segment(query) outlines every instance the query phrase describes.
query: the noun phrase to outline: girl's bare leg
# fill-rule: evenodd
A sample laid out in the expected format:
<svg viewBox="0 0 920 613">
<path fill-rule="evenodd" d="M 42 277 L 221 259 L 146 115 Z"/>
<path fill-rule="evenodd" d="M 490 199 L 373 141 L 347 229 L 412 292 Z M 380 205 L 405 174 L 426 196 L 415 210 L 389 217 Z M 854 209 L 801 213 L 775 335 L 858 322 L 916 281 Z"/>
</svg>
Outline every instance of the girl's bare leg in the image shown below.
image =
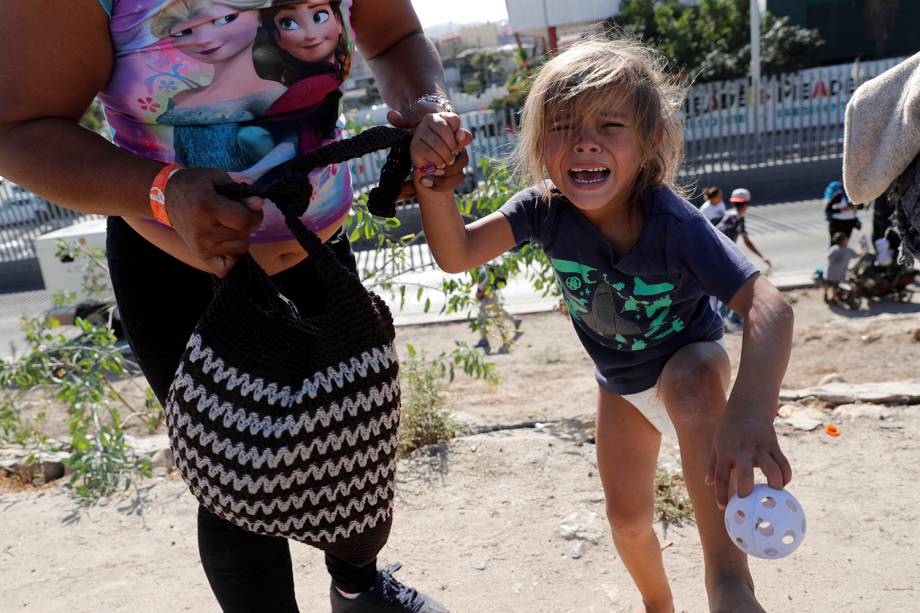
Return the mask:
<svg viewBox="0 0 920 613">
<path fill-rule="evenodd" d="M 731 542 L 724 527 L 722 510 L 716 505 L 714 489 L 704 483 L 712 448 L 713 436 L 724 411 L 731 374 L 729 360 L 724 350 L 715 343 L 695 343 L 682 348 L 667 364 L 659 380 L 659 390 L 678 435 L 684 475 L 693 506 L 704 555 L 706 587 L 711 611 L 721 613 L 763 613 L 764 609 L 757 602 L 746 555 Z"/>
<path fill-rule="evenodd" d="M 596 428 L 596 446 L 599 472 L 605 493 L 607 515 L 616 548 L 641 595 L 646 613 L 670 613 L 674 610 L 672 596 L 664 569 L 659 541 L 653 529 L 654 493 L 654 480 L 661 437 L 659 433 L 634 406 L 620 396 L 600 388 Z"/>
</svg>

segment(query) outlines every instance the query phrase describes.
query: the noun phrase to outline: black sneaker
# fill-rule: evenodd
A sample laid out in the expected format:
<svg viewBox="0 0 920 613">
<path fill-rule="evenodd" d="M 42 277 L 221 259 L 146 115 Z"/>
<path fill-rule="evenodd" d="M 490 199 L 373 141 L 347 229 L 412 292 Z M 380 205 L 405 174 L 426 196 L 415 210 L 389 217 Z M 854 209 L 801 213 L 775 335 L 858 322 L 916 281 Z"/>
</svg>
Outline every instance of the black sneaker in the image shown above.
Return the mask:
<svg viewBox="0 0 920 613">
<path fill-rule="evenodd" d="M 448 610 L 436 601 L 412 588 L 402 584 L 392 575 L 402 567 L 397 563 L 389 566 L 382 571 L 378 570 L 374 586 L 352 599 L 345 598 L 333 585 L 330 589 L 332 613 L 448 613 Z"/>
</svg>

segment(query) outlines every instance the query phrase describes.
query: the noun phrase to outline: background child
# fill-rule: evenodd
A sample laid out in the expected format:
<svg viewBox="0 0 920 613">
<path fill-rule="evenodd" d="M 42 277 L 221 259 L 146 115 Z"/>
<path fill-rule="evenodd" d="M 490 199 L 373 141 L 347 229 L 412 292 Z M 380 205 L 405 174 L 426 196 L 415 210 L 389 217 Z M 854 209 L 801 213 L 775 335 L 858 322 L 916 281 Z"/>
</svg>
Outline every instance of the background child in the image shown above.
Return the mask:
<svg viewBox="0 0 920 613">
<path fill-rule="evenodd" d="M 746 228 L 746 213 L 749 207 L 751 199 L 750 191 L 744 187 L 733 190 L 730 199 L 732 206 L 716 225 L 720 231 L 736 244 L 740 236 L 748 248 L 765 262 L 768 268 L 772 267 L 772 262 L 760 252 L 750 238 Z M 743 318 L 725 303 L 714 296 L 712 300 L 713 308 L 724 318 L 726 331 L 733 331 L 732 326 L 740 327 L 743 323 Z"/>
<path fill-rule="evenodd" d="M 728 239 L 673 189 L 682 149 L 682 92 L 664 72 L 654 52 L 635 43 L 597 38 L 577 43 L 541 68 L 525 104 L 518 144 L 518 164 L 536 184 L 514 196 L 500 210 L 465 226 L 451 194 L 432 192 L 430 178 L 418 174 L 416 182 L 426 236 L 438 264 L 448 273 L 471 269 L 526 241 L 538 243 L 549 256 L 579 339 L 594 361 L 599 393 L 596 434 L 598 463 L 615 545 L 641 594 L 646 611 L 674 611 L 674 605 L 653 523 L 655 474 L 662 431 L 677 431 L 686 483 L 692 500 L 703 548 L 706 586 L 712 611 L 763 611 L 755 598 L 746 556 L 728 540 L 722 513 L 734 483 L 743 496 L 753 487 L 754 467 L 759 467 L 773 487 L 782 488 L 791 478 L 790 466 L 780 449 L 772 424 L 781 382 L 790 353 L 793 317 L 790 306 Z M 443 114 L 421 123 L 410 148 L 416 168 L 446 166 L 468 135 L 455 115 Z M 718 296 L 745 317 L 740 373 L 726 404 L 731 368 L 722 341 L 722 321 L 710 306 L 708 295 Z"/>
<path fill-rule="evenodd" d="M 833 237 L 834 245 L 827 251 L 827 266 L 824 276 L 824 302 L 838 301 L 838 287 L 845 277 L 851 260 L 860 255 L 848 246 L 849 239 L 844 232 L 837 232 Z"/>
<path fill-rule="evenodd" d="M 760 252 L 751 240 L 746 229 L 745 217 L 751 201 L 751 195 L 749 190 L 745 188 L 738 188 L 733 190 L 730 199 L 732 206 L 717 225 L 720 231 L 735 243 L 740 237 L 751 251 L 763 260 L 768 267 L 772 267 L 771 261 Z"/>
<path fill-rule="evenodd" d="M 844 190 L 842 182 L 835 179 L 826 186 L 824 197 L 825 201 L 825 212 L 828 223 L 829 234 L 832 248 L 834 244 L 834 237 L 838 232 L 844 234 L 848 240 L 854 229 L 861 230 L 861 223 L 858 217 L 857 210 L 862 208 L 862 205 L 855 205 L 849 198 Z"/>
<path fill-rule="evenodd" d="M 700 208 L 700 212 L 714 225 L 718 225 L 726 212 L 726 207 L 721 190 L 717 187 L 709 187 L 704 190 L 705 201 Z"/>
</svg>

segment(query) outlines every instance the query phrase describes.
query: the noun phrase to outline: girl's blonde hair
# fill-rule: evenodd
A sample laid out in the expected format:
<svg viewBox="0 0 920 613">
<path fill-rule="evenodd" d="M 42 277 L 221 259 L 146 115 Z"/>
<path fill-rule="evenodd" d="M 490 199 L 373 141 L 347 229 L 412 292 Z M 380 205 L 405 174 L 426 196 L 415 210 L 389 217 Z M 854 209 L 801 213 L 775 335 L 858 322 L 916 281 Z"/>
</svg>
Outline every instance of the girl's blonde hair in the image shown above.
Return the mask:
<svg viewBox="0 0 920 613">
<path fill-rule="evenodd" d="M 545 180 L 545 145 L 548 129 L 561 113 L 577 127 L 580 123 L 602 111 L 624 105 L 632 115 L 631 124 L 644 156 L 630 196 L 636 196 L 649 186 L 661 184 L 674 188 L 683 150 L 683 111 L 684 89 L 666 71 L 667 63 L 659 52 L 629 38 L 595 35 L 578 42 L 545 64 L 538 72 L 524 106 L 521 119 L 521 127 L 514 155 L 514 168 L 529 182 L 539 183 Z"/>
<path fill-rule="evenodd" d="M 267 6 L 266 0 L 173 0 L 158 11 L 151 21 L 151 33 L 158 38 L 165 38 L 171 36 L 172 30 L 176 25 L 189 20 L 199 13 L 209 8 L 213 4 L 222 4 L 242 11 L 259 9 Z"/>
</svg>

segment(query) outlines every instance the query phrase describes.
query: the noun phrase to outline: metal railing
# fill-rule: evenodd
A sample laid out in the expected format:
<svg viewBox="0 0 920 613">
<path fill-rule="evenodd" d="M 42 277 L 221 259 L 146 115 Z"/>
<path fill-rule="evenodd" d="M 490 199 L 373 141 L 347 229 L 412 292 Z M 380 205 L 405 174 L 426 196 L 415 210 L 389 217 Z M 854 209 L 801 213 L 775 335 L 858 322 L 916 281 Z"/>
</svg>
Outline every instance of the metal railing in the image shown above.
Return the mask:
<svg viewBox="0 0 920 613">
<path fill-rule="evenodd" d="M 685 105 L 685 172 L 691 175 L 738 170 L 751 167 L 786 164 L 817 160 L 842 158 L 845 112 L 846 105 L 856 88 L 861 84 L 900 62 L 904 57 L 884 60 L 807 69 L 796 72 L 761 78 L 760 101 L 754 105 L 751 83 L 745 79 L 698 84 L 690 88 Z"/>
</svg>

